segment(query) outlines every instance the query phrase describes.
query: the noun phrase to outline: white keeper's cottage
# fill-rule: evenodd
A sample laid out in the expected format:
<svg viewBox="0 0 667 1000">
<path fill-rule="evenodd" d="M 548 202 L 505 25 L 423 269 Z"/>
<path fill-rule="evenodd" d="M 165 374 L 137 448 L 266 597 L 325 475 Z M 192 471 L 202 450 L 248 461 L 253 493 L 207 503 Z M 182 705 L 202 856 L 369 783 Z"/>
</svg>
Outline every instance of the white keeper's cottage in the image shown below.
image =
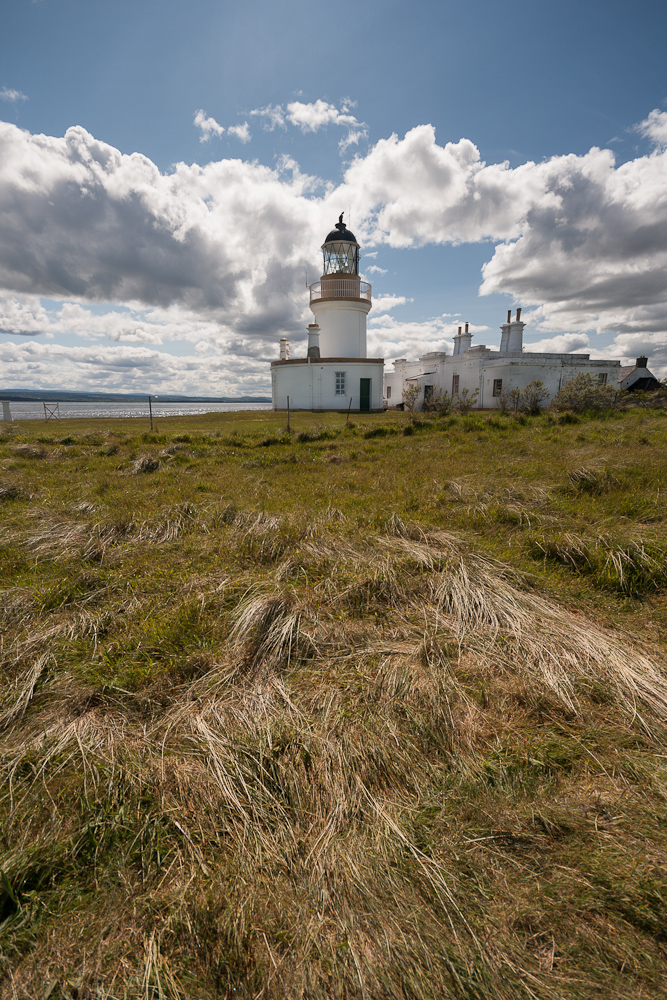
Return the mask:
<svg viewBox="0 0 667 1000">
<path fill-rule="evenodd" d="M 383 382 L 384 358 L 367 358 L 366 318 L 372 306 L 371 285 L 361 280 L 359 274 L 359 246 L 354 235 L 344 226 L 342 213 L 338 222 L 323 244 L 323 273 L 320 280 L 310 285 L 310 305 L 315 321 L 308 326 L 308 345 L 306 358 L 289 358 L 289 341 L 284 337 L 280 342 L 280 359 L 271 363 L 273 410 L 285 410 L 288 406 L 292 410 L 351 410 L 355 412 L 371 412 L 383 409 Z"/>
<path fill-rule="evenodd" d="M 522 390 L 532 381 L 541 380 L 549 394 L 543 405 L 547 404 L 563 385 L 581 373 L 589 374 L 601 384 L 610 384 L 617 388 L 642 389 L 656 388 L 659 384 L 647 367 L 648 358 L 639 357 L 635 366 L 622 367 L 619 360 L 591 359 L 589 354 L 569 353 L 536 353 L 523 351 L 523 332 L 526 324 L 521 320 L 521 309 L 517 309 L 515 318 L 508 312 L 507 320 L 501 327 L 501 342 L 498 350 L 481 345 L 472 346 L 472 334 L 467 323 L 457 331 L 451 356 L 445 351 L 427 353 L 414 362 L 401 357 L 393 362 L 393 370 L 385 372 L 384 381 L 385 405 L 393 406 L 402 404 L 403 392 L 407 387 L 416 386 L 420 389 L 415 408 L 421 410 L 425 402 L 438 393 L 446 393 L 453 399 L 465 392 L 470 396 L 477 392 L 475 407 L 487 409 L 499 406 L 501 394 L 516 388 Z"/>
</svg>

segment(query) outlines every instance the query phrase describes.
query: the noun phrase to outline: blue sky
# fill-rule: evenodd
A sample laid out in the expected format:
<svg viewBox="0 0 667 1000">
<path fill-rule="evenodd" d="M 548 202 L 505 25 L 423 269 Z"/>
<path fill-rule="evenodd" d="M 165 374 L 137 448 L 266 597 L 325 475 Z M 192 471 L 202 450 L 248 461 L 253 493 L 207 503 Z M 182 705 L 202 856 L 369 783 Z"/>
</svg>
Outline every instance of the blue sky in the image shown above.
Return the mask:
<svg viewBox="0 0 667 1000">
<path fill-rule="evenodd" d="M 349 6 L 250 0 L 242 5 L 204 0 L 93 4 L 70 0 L 5 0 L 0 51 L 0 365 L 0 385 L 264 395 L 279 337 L 288 335 L 297 354 L 310 318 L 304 281 L 319 274 L 319 245 L 342 209 L 362 244 L 362 264 L 377 303 L 368 320 L 372 354 L 389 358 L 449 347 L 458 322 L 469 320 L 477 343 L 496 344 L 507 307 L 523 305 L 530 346 L 628 358 L 646 352 L 656 373 L 667 375 L 667 6 L 656 3 L 372 2 Z"/>
</svg>

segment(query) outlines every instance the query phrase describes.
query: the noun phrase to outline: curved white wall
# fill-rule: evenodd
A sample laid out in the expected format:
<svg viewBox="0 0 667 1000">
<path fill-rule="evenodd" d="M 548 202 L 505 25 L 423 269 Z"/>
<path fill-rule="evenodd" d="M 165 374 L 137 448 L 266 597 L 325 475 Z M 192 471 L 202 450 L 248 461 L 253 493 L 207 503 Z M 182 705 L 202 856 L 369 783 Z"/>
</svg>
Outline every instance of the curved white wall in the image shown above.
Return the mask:
<svg viewBox="0 0 667 1000">
<path fill-rule="evenodd" d="M 336 299 L 315 301 L 311 306 L 316 321 L 320 327 L 320 354 L 322 358 L 332 357 L 363 358 L 367 357 L 366 324 L 366 317 L 371 307 L 371 302 Z"/>
</svg>

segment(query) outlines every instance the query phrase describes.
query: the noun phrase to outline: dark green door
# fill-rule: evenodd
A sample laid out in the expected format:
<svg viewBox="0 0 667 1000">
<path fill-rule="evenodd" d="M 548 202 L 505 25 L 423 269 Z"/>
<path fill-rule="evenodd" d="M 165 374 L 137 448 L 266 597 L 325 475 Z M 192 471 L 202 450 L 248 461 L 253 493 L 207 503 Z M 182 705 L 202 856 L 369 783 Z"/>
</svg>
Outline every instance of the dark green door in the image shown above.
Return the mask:
<svg viewBox="0 0 667 1000">
<path fill-rule="evenodd" d="M 360 378 L 360 412 L 370 412 L 371 408 L 371 378 Z"/>
</svg>

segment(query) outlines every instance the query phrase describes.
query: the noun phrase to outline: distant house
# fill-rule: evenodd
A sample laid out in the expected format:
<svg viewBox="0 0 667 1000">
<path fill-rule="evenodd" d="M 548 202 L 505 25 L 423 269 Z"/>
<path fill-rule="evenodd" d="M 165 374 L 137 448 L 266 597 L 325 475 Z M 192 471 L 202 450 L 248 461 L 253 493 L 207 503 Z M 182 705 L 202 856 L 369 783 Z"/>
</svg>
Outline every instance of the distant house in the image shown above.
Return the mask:
<svg viewBox="0 0 667 1000">
<path fill-rule="evenodd" d="M 515 388 L 521 390 L 534 380 L 541 380 L 549 393 L 544 405 L 569 381 L 581 373 L 590 374 L 597 382 L 635 390 L 658 387 L 659 383 L 647 369 L 647 357 L 638 358 L 635 367 L 622 367 L 619 360 L 591 359 L 590 354 L 570 353 L 536 353 L 523 351 L 523 332 L 526 324 L 521 321 L 521 309 L 517 309 L 515 320 L 508 311 L 507 322 L 501 326 L 501 342 L 498 350 L 483 345 L 471 346 L 472 336 L 467 323 L 454 338 L 454 349 L 452 355 L 444 351 L 427 353 L 414 362 L 401 357 L 393 362 L 393 371 L 386 369 L 384 379 L 384 395 L 386 406 L 402 405 L 403 390 L 416 385 L 420 390 L 415 407 L 418 411 L 430 398 L 446 392 L 450 397 L 477 394 L 475 408 L 494 408 L 500 406 L 500 397 Z"/>
<path fill-rule="evenodd" d="M 648 359 L 646 356 L 641 356 L 636 359 L 636 364 L 629 366 L 620 366 L 618 381 L 620 387 L 632 392 L 637 391 L 649 391 L 654 390 L 660 387 L 660 383 L 647 367 Z"/>
</svg>

